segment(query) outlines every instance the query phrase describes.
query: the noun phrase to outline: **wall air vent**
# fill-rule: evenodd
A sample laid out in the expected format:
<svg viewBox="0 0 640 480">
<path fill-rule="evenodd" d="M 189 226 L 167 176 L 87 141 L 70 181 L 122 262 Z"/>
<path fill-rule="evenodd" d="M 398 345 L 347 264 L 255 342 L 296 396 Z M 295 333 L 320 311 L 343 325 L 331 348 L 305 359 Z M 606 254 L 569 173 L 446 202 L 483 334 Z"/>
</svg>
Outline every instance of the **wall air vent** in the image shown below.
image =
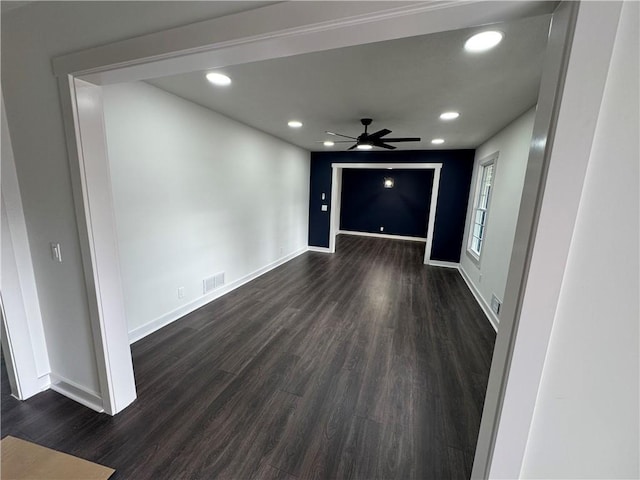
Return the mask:
<svg viewBox="0 0 640 480">
<path fill-rule="evenodd" d="M 208 277 L 203 280 L 203 293 L 205 294 L 215 289 L 215 276 L 210 276 L 212 277 Z"/>
<path fill-rule="evenodd" d="M 224 272 L 221 272 L 209 277 L 208 277 L 203 280 L 203 293 L 206 294 L 224 285 L 225 282 L 224 277 Z"/>
</svg>

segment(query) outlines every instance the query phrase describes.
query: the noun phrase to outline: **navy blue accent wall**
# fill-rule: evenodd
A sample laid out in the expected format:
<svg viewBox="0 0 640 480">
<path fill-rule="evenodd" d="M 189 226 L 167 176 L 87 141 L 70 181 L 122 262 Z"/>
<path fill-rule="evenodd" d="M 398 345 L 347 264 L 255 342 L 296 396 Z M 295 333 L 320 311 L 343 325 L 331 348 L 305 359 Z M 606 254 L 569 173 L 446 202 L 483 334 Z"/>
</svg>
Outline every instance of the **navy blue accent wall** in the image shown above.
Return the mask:
<svg viewBox="0 0 640 480">
<path fill-rule="evenodd" d="M 380 227 L 384 227 L 383 233 L 387 234 L 420 237 L 426 237 L 427 223 L 431 197 L 431 191 L 434 171 L 430 169 L 426 170 L 403 170 L 343 169 L 340 229 L 344 230 L 374 233 L 380 233 Z M 394 179 L 394 188 L 384 188 L 384 181 L 386 177 Z"/>
<path fill-rule="evenodd" d="M 441 261 L 458 262 L 463 238 L 465 219 L 473 168 L 474 150 L 434 150 L 426 151 L 318 152 L 311 152 L 309 231 L 309 246 L 329 247 L 330 213 L 321 211 L 321 204 L 327 204 L 331 210 L 330 198 L 332 174 L 332 163 L 443 163 L 442 167 L 432 250 L 432 259 Z M 326 200 L 321 200 L 321 193 L 326 193 Z"/>
</svg>

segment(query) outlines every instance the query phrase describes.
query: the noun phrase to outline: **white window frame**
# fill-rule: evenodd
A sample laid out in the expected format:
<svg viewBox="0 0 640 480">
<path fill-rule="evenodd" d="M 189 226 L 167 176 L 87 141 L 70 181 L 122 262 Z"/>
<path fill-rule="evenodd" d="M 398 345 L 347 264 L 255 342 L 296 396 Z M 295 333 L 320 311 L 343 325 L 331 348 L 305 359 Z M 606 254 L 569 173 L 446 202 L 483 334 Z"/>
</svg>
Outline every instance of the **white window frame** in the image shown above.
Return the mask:
<svg viewBox="0 0 640 480">
<path fill-rule="evenodd" d="M 474 193 L 473 209 L 470 213 L 469 231 L 467 245 L 467 253 L 477 265 L 480 261 L 485 241 L 491 204 L 491 199 L 495 183 L 497 168 L 497 163 L 499 152 L 496 152 L 482 159 L 478 164 Z M 492 167 L 491 178 L 485 200 L 481 206 L 481 200 L 483 196 L 486 174 L 488 167 Z M 484 212 L 482 223 L 478 224 L 477 221 L 478 212 Z M 479 225 L 481 229 L 479 237 L 475 235 L 475 225 Z M 474 238 L 479 239 L 479 247 L 477 251 L 474 248 Z"/>
</svg>

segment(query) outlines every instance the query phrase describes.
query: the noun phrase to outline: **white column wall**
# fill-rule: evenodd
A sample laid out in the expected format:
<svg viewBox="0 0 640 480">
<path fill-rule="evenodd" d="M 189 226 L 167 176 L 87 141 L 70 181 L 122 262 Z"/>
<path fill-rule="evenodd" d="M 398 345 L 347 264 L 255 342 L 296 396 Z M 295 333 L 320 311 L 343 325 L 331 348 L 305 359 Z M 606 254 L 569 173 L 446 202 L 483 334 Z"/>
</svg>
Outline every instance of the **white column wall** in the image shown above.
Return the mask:
<svg viewBox="0 0 640 480">
<path fill-rule="evenodd" d="M 49 384 L 50 365 L 42 319 L 29 242 L 11 142 L 4 106 L 4 99 L 1 103 L 1 198 L 2 222 L 0 240 L 2 248 L 0 275 L 0 287 L 7 331 L 3 331 L 4 336 L 11 332 L 10 338 L 3 338 L 3 346 L 10 351 L 4 351 L 5 360 L 11 362 L 11 356 L 15 356 L 15 362 L 7 363 L 16 367 L 17 388 L 14 394 L 22 399 L 26 399 L 46 388 Z"/>
<path fill-rule="evenodd" d="M 624 2 L 617 35 L 570 251 L 524 459 L 521 477 L 545 479 L 558 478 L 640 478 L 639 405 L 640 358 L 639 351 L 640 328 L 639 285 L 640 154 L 638 142 L 639 122 L 639 31 L 640 5 L 635 2 Z"/>
</svg>

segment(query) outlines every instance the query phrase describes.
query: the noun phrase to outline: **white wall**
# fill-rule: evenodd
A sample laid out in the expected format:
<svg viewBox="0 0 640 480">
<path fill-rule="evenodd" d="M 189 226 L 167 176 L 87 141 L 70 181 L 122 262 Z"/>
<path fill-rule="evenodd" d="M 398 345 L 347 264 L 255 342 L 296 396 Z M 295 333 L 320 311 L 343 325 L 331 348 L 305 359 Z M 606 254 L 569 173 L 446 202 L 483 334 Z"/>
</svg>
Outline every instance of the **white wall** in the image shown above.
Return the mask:
<svg viewBox="0 0 640 480">
<path fill-rule="evenodd" d="M 29 241 L 15 165 L 11 140 L 7 126 L 4 101 L 0 101 L 1 119 L 1 166 L 0 170 L 1 184 L 1 212 L 2 220 L 0 230 L 1 253 L 0 258 L 0 290 L 2 294 L 2 311 L 7 316 L 3 320 L 12 336 L 3 339 L 4 357 L 11 363 L 11 356 L 16 360 L 10 364 L 15 365 L 17 380 L 13 393 L 21 399 L 28 398 L 49 386 L 50 366 L 29 245 Z"/>
<path fill-rule="evenodd" d="M 305 151 L 143 82 L 104 86 L 105 119 L 126 313 L 130 332 L 136 339 L 150 330 L 182 315 L 186 306 L 198 306 L 203 302 L 203 278 L 225 271 L 225 284 L 229 285 L 286 257 L 306 250 L 308 232 L 309 154 Z M 184 298 L 178 299 L 177 287 L 184 287 Z"/>
<path fill-rule="evenodd" d="M 492 293 L 503 300 L 519 210 L 535 116 L 535 107 L 515 120 L 476 149 L 472 190 L 469 200 L 463 244 L 460 259 L 460 265 L 465 275 L 487 306 L 490 305 Z M 467 252 L 470 230 L 471 217 L 473 209 L 480 161 L 496 152 L 500 152 L 496 164 L 485 237 L 479 264 L 475 263 Z M 497 318 L 492 319 L 497 322 Z"/>
<path fill-rule="evenodd" d="M 260 2 L 118 2 L 93 2 L 35 2 L 2 15 L 1 42 L 2 86 L 25 218 L 51 368 L 54 373 L 92 392 L 99 389 L 95 357 L 73 199 L 57 82 L 52 72 L 51 58 L 62 54 L 233 12 L 255 8 Z M 53 241 L 62 243 L 62 264 L 52 261 L 48 244 Z"/>
<path fill-rule="evenodd" d="M 640 155 L 638 143 L 639 117 L 639 3 L 625 1 L 610 67 L 570 252 L 524 460 L 521 476 L 525 478 L 640 478 L 639 408 L 639 317 L 639 220 L 640 216 L 639 195 Z"/>
</svg>

